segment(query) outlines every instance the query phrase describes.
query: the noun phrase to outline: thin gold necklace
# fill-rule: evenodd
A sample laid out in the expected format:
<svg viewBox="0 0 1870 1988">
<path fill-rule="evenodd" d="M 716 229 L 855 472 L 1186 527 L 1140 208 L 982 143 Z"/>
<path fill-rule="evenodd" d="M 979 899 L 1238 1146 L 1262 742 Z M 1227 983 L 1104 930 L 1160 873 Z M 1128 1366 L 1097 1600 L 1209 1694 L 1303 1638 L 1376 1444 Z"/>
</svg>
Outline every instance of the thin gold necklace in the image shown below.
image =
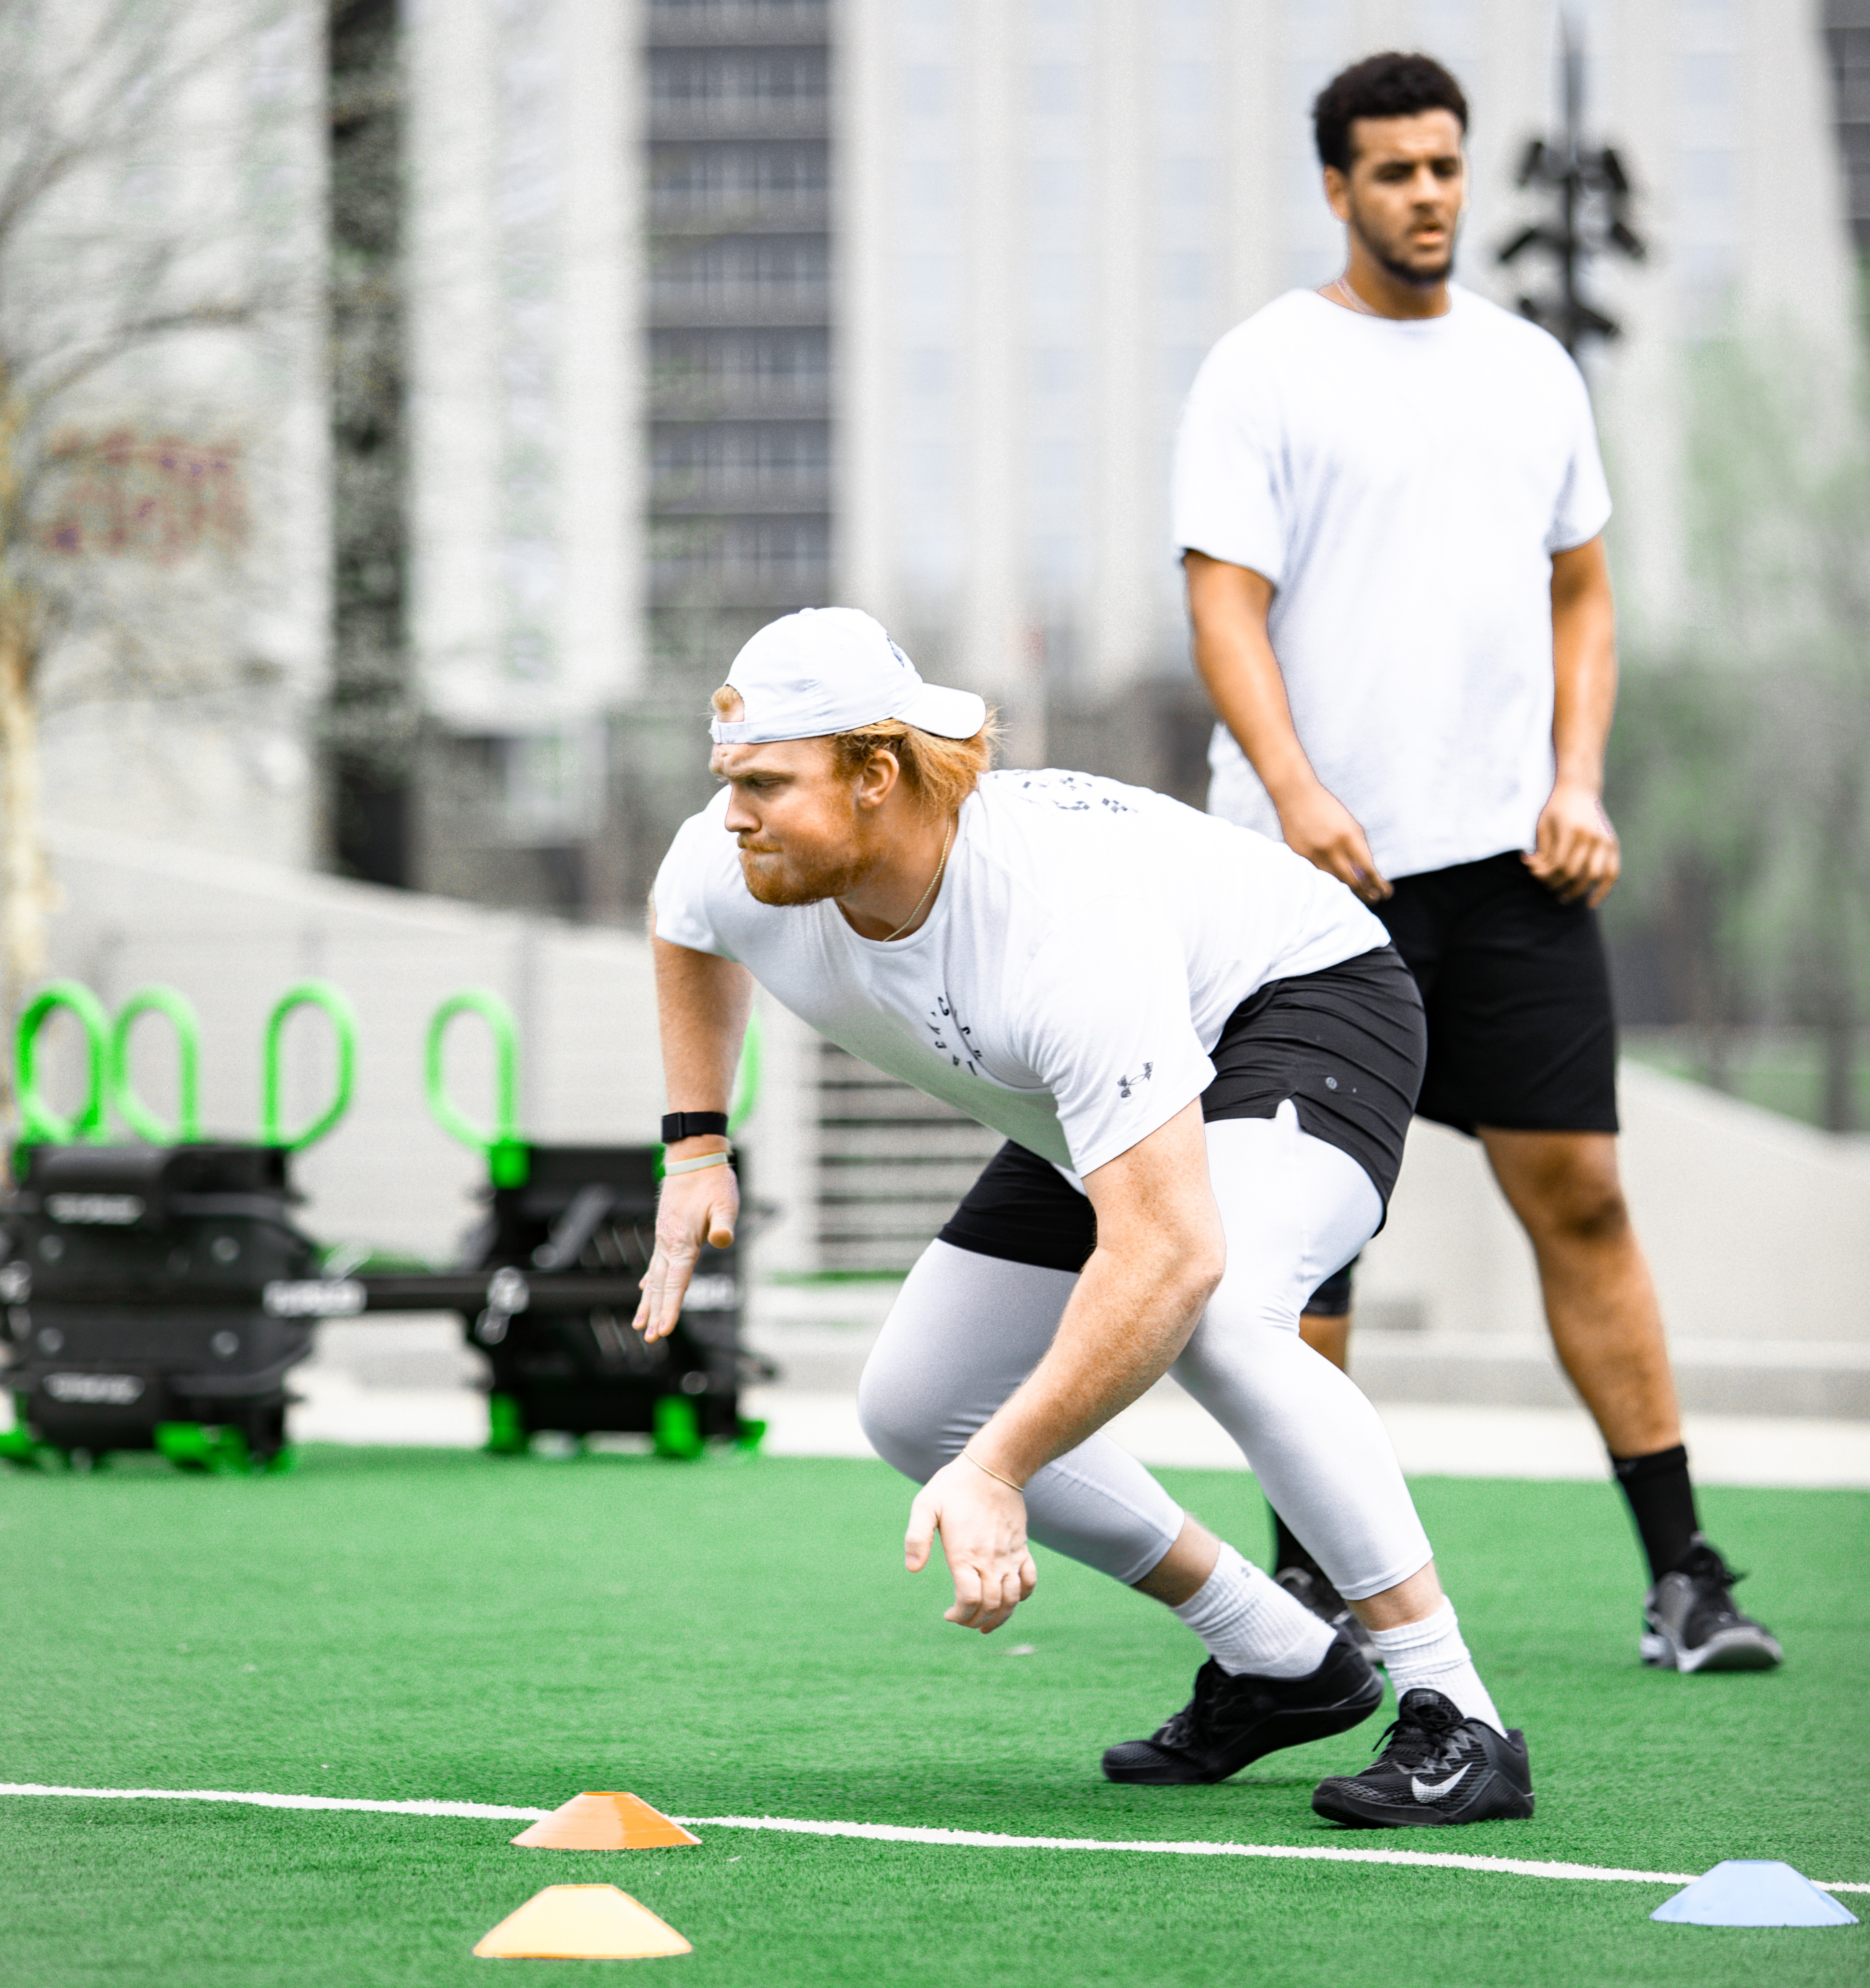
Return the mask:
<svg viewBox="0 0 1870 1988">
<path fill-rule="evenodd" d="M 944 871 L 955 831 L 955 822 L 951 819 L 938 868 L 908 918 L 881 942 L 888 943 L 894 940 L 914 923 L 938 884 Z"/>
<path fill-rule="evenodd" d="M 1333 279 L 1332 286 L 1338 291 L 1349 308 L 1358 313 L 1377 316 L 1384 315 L 1368 305 L 1351 288 L 1344 275 L 1341 275 Z"/>
</svg>

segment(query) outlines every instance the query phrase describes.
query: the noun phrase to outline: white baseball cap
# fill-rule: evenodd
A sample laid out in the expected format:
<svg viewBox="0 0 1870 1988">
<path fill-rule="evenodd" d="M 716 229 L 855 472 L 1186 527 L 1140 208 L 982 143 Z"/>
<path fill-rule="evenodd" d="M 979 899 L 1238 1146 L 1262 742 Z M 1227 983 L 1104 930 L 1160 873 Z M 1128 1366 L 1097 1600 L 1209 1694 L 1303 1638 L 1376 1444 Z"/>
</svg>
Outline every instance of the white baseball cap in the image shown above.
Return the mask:
<svg viewBox="0 0 1870 1988">
<path fill-rule="evenodd" d="M 735 658 L 726 684 L 741 695 L 744 715 L 737 721 L 712 720 L 712 735 L 717 744 L 759 744 L 834 735 L 894 718 L 935 735 L 957 739 L 973 737 L 986 722 L 986 702 L 976 694 L 925 684 L 908 657 L 878 620 L 858 609 L 831 607 L 799 610 L 769 624 L 755 634 Z"/>
</svg>

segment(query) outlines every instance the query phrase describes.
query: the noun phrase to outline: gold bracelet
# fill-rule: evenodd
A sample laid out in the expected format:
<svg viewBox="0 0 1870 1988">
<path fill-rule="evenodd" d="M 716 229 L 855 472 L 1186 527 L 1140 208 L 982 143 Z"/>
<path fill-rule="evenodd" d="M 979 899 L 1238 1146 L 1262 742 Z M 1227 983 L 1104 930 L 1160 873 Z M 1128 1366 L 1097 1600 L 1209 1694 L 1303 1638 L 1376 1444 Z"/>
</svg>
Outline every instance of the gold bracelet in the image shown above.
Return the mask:
<svg viewBox="0 0 1870 1988">
<path fill-rule="evenodd" d="M 987 1475 L 1023 1496 L 1023 1487 L 982 1462 L 965 1447 L 960 1454 Z"/>
</svg>

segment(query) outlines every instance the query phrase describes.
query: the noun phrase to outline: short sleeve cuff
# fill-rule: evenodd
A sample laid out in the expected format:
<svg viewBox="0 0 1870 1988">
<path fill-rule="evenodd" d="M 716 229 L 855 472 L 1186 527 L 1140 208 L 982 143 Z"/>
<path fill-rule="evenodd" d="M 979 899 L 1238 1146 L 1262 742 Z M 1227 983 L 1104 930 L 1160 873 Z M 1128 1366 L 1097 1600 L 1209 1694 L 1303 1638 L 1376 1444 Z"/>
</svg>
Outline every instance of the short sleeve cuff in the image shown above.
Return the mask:
<svg viewBox="0 0 1870 1988">
<path fill-rule="evenodd" d="M 1126 1114 L 1121 1123 L 1100 1127 L 1081 1150 L 1068 1124 L 1065 1128 L 1074 1170 L 1081 1180 L 1136 1146 L 1172 1120 L 1190 1103 L 1199 1098 L 1215 1078 L 1214 1066 L 1206 1056 L 1198 1053 L 1172 1073 L 1158 1070 L 1150 1073 L 1150 1106 L 1135 1117 Z"/>
<path fill-rule="evenodd" d="M 733 958 L 702 920 L 681 904 L 665 908 L 661 891 L 654 894 L 654 936 L 664 942 L 699 952 L 729 958 Z"/>
<path fill-rule="evenodd" d="M 1611 517 L 1612 507 L 1607 502 L 1592 522 L 1567 519 L 1557 525 L 1547 545 L 1547 554 L 1554 556 L 1575 549 L 1592 541 L 1605 530 Z"/>
<path fill-rule="evenodd" d="M 1274 549 L 1234 541 L 1223 531 L 1207 531 L 1182 526 L 1176 532 L 1174 556 L 1178 562 L 1186 552 L 1195 551 L 1219 562 L 1239 566 L 1259 574 L 1277 588 L 1283 581 L 1283 560 Z"/>
</svg>

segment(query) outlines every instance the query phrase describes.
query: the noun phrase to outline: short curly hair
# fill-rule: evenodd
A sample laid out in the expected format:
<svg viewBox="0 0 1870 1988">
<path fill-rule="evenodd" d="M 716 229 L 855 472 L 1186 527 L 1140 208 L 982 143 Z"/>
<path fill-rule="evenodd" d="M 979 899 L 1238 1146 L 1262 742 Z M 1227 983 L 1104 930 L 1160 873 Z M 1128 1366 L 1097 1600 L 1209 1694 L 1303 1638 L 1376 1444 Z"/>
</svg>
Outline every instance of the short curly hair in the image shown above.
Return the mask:
<svg viewBox="0 0 1870 1988">
<path fill-rule="evenodd" d="M 1466 132 L 1469 118 L 1467 100 L 1454 76 L 1428 55 L 1391 51 L 1369 56 L 1337 74 L 1319 94 L 1312 109 L 1316 150 L 1321 164 L 1348 174 L 1354 155 L 1351 129 L 1355 120 L 1403 117 L 1439 108 L 1452 112 Z"/>
</svg>

